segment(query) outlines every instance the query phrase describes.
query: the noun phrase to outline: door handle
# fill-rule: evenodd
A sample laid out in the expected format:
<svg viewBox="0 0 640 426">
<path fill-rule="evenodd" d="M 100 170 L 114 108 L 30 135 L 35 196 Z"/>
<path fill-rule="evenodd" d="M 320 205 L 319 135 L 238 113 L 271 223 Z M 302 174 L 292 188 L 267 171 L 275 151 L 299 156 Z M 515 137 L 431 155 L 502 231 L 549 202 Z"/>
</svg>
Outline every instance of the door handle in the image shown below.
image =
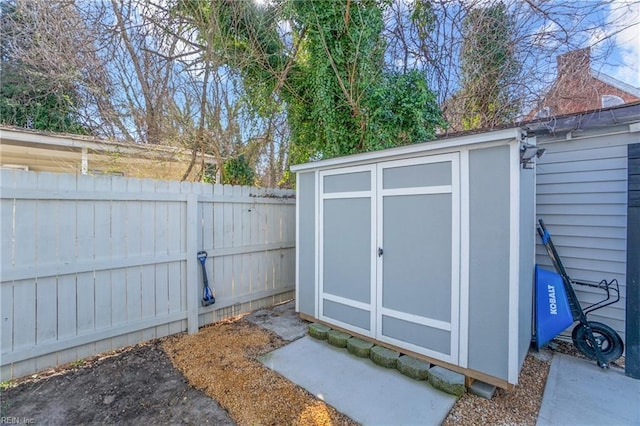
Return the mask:
<svg viewBox="0 0 640 426">
<path fill-rule="evenodd" d="M 383 255 L 383 249 L 380 247 L 379 246 L 377 253 L 379 258 L 380 257 Z"/>
</svg>

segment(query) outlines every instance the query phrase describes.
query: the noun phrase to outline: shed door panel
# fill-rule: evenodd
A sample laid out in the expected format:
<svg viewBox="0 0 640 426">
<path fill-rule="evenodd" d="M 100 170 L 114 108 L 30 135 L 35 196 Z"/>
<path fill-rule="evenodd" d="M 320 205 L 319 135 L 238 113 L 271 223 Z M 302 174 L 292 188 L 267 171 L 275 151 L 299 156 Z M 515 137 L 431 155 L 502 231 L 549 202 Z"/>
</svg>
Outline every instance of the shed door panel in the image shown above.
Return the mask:
<svg viewBox="0 0 640 426">
<path fill-rule="evenodd" d="M 449 362 L 457 362 L 457 346 L 459 226 L 458 158 L 456 154 L 384 163 L 378 167 L 378 243 L 384 252 L 378 259 L 377 339 Z"/>
<path fill-rule="evenodd" d="M 365 166 L 321 172 L 320 177 L 320 219 L 320 285 L 318 297 L 319 318 L 362 334 L 373 336 L 373 318 L 372 301 L 375 291 L 372 285 L 375 281 L 375 259 L 373 252 L 375 245 L 375 206 L 373 202 L 373 193 L 375 174 L 375 166 Z"/>
<path fill-rule="evenodd" d="M 371 275 L 371 215 L 371 200 L 367 198 L 351 198 L 349 199 L 330 199 L 324 200 L 324 219 L 323 272 L 324 292 L 333 295 L 364 303 L 370 303 Z"/>
<path fill-rule="evenodd" d="M 451 317 L 451 236 L 451 194 L 436 194 L 434 195 L 413 195 L 393 196 L 385 198 L 383 209 L 383 241 L 384 239 L 382 307 L 448 322 Z"/>
</svg>

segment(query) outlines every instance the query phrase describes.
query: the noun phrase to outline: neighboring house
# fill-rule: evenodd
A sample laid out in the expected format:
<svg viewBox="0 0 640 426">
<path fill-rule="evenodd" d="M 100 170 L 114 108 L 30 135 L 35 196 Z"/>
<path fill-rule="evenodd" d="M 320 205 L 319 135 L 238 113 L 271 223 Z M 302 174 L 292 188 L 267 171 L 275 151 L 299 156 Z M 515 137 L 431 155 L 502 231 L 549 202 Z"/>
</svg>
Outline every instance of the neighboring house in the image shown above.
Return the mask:
<svg viewBox="0 0 640 426">
<path fill-rule="evenodd" d="M 557 57 L 557 78 L 550 88 L 539 102 L 537 107 L 525 117 L 529 119 L 552 117 L 611 107 L 640 100 L 640 89 L 632 86 L 591 68 L 590 48 L 572 51 Z"/>
<path fill-rule="evenodd" d="M 192 155 L 190 151 L 171 147 L 143 144 L 135 144 L 104 140 L 86 136 L 33 131 L 21 128 L 0 126 L 0 167 L 5 168 L 15 168 L 34 171 L 79 174 L 110 175 L 168 180 L 181 180 L 190 163 Z M 204 159 L 199 154 L 190 176 L 194 177 L 203 159 L 206 164 L 215 165 L 214 156 L 205 155 Z"/>
<path fill-rule="evenodd" d="M 540 99 L 532 110 L 519 118 L 517 122 L 525 122 L 539 118 L 547 118 L 622 105 L 640 100 L 640 89 L 618 80 L 591 67 L 590 47 L 573 51 L 557 57 L 557 77 L 546 92 L 539 94 Z M 463 120 L 466 112 L 464 99 L 455 94 L 444 103 L 442 109 L 449 126 L 445 133 L 451 135 L 464 131 Z M 486 116 L 483 122 L 484 126 L 473 131 L 483 131 L 506 127 L 501 123 L 492 123 Z"/>
<path fill-rule="evenodd" d="M 617 279 L 620 285 L 621 301 L 595 312 L 588 318 L 610 325 L 621 335 L 625 343 L 627 374 L 640 379 L 640 128 L 640 101 L 631 104 L 522 123 L 523 127 L 536 136 L 537 144 L 547 150 L 536 164 L 536 213 L 538 218 L 543 218 L 553 237 L 554 242 L 570 276 L 574 279 L 595 281 Z M 583 305 L 594 303 L 602 297 L 603 291 L 576 286 L 578 297 Z M 538 244 L 536 262 L 553 271 L 550 260 L 542 245 Z"/>
</svg>

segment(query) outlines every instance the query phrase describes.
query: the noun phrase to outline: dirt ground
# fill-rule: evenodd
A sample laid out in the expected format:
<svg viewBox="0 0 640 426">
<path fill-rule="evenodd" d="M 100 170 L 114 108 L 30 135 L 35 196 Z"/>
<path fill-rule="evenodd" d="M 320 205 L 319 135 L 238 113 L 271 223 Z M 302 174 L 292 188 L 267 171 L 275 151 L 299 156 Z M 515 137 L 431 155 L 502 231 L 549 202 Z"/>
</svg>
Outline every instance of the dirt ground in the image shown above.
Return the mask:
<svg viewBox="0 0 640 426">
<path fill-rule="evenodd" d="M 291 303 L 254 313 L 248 316 L 225 321 L 203 328 L 195 335 L 182 334 L 136 346 L 106 356 L 96 357 L 77 364 L 15 383 L 0 392 L 1 416 L 16 418 L 23 424 L 30 421 L 35 424 L 105 424 L 142 422 L 152 424 L 327 425 L 353 425 L 353 421 L 307 392 L 261 364 L 256 357 L 280 347 L 304 334 L 307 324 L 296 316 Z M 456 403 L 443 424 L 535 424 L 550 364 L 552 350 L 527 355 L 516 389 L 510 392 L 499 390 L 491 401 L 467 393 Z M 554 345 L 556 351 L 572 354 L 572 345 L 559 343 Z"/>
<path fill-rule="evenodd" d="M 182 374 L 175 369 L 166 353 L 162 350 L 160 341 L 156 341 L 132 347 L 107 357 L 96 357 L 73 367 L 27 379 L 15 386 L 3 390 L 0 394 L 0 405 L 3 417 L 18 419 L 11 423 L 30 424 L 64 425 L 132 423 L 147 424 L 200 424 L 227 425 L 234 424 L 227 413 L 213 400 L 189 385 Z"/>
</svg>

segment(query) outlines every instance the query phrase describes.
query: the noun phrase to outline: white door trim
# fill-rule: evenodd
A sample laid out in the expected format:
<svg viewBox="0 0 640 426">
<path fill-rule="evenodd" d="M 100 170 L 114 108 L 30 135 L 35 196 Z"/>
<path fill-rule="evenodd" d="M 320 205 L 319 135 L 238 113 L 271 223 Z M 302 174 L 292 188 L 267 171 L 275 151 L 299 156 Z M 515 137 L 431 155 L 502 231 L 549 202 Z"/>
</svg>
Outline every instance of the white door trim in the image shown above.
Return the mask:
<svg viewBox="0 0 640 426">
<path fill-rule="evenodd" d="M 321 171 L 318 175 L 318 214 L 317 219 L 318 251 L 317 256 L 318 278 L 316 312 L 316 317 L 344 328 L 371 337 L 375 337 L 375 289 L 371 286 L 370 300 L 369 304 L 345 298 L 325 292 L 323 275 L 324 263 L 323 249 L 324 245 L 324 201 L 332 199 L 370 198 L 371 226 L 371 235 L 375 235 L 376 215 L 374 200 L 376 175 L 376 165 L 365 165 Z M 324 193 L 324 177 L 336 175 L 357 173 L 370 171 L 370 189 L 361 191 L 332 192 Z M 357 309 L 369 311 L 369 330 L 323 315 L 323 300 L 327 300 Z M 372 281 L 375 276 L 375 262 L 374 253 L 376 241 L 372 237 L 370 250 L 371 256 L 370 264 Z"/>
<path fill-rule="evenodd" d="M 451 236 L 452 240 L 451 267 L 451 313 L 450 322 L 446 322 L 391 310 L 382 306 L 383 276 L 383 256 L 377 258 L 376 303 L 375 307 L 376 319 L 376 339 L 410 349 L 419 353 L 448 362 L 457 364 L 459 356 L 459 332 L 460 261 L 460 157 L 458 152 L 408 159 L 396 160 L 377 164 L 376 205 L 378 216 L 376 233 L 378 242 L 377 246 L 384 249 L 383 232 L 383 209 L 384 197 L 397 195 L 452 194 L 452 225 Z M 413 165 L 438 163 L 451 162 L 451 185 L 419 186 L 408 188 L 383 189 L 383 169 Z M 408 321 L 450 332 L 450 354 L 439 352 L 383 335 L 381 328 L 383 315 Z"/>
</svg>

